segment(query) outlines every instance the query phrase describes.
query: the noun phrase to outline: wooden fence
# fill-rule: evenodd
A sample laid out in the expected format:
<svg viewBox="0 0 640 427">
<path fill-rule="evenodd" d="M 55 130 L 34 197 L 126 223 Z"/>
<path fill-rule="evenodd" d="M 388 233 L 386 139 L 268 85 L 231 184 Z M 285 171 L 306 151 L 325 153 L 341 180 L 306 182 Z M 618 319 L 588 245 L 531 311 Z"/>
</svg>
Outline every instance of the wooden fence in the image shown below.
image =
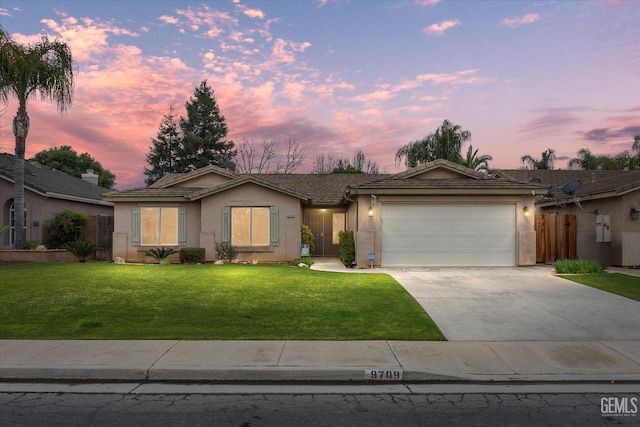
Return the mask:
<svg viewBox="0 0 640 427">
<path fill-rule="evenodd" d="M 536 261 L 540 263 L 551 262 L 561 259 L 576 259 L 577 239 L 577 224 L 575 215 L 548 214 L 550 215 L 535 215 L 536 245 Z"/>
<path fill-rule="evenodd" d="M 89 222 L 83 227 L 83 237 L 86 241 L 97 244 L 100 248 L 96 253 L 96 258 L 99 260 L 111 260 L 112 256 L 112 239 L 114 228 L 114 216 L 100 214 L 99 215 L 91 216 Z"/>
</svg>

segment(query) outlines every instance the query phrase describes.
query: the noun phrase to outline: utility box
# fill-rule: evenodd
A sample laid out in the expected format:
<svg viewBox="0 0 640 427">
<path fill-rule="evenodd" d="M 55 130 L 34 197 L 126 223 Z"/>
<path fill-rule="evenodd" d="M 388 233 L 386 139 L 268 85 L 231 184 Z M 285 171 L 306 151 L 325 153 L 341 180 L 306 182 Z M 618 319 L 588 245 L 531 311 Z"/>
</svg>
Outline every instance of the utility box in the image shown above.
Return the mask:
<svg viewBox="0 0 640 427">
<path fill-rule="evenodd" d="M 610 215 L 596 215 L 596 242 L 600 243 L 605 242 L 611 242 L 611 234 Z"/>
</svg>

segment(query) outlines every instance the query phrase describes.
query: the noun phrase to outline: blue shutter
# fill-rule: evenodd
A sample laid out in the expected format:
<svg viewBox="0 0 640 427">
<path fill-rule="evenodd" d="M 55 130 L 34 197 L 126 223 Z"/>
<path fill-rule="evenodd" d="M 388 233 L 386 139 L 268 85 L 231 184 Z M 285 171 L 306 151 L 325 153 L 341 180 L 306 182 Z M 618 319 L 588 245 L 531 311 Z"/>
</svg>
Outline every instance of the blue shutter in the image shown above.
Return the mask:
<svg viewBox="0 0 640 427">
<path fill-rule="evenodd" d="M 279 221 L 278 206 L 270 206 L 270 246 L 279 246 Z"/>
<path fill-rule="evenodd" d="M 141 222 L 140 207 L 133 207 L 132 224 L 132 246 L 140 246 L 141 242 Z"/>
<path fill-rule="evenodd" d="M 187 242 L 187 235 L 186 230 L 187 226 L 186 213 L 186 207 L 178 207 L 178 246 L 186 246 Z"/>
<path fill-rule="evenodd" d="M 231 243 L 231 207 L 224 205 L 222 213 L 222 243 Z"/>
</svg>

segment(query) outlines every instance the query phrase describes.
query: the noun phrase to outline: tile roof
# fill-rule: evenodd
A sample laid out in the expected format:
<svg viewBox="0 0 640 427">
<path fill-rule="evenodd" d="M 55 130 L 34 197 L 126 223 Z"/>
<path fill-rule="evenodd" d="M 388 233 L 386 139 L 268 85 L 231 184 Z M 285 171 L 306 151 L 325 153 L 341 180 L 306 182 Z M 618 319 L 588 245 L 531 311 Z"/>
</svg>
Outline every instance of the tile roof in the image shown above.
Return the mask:
<svg viewBox="0 0 640 427">
<path fill-rule="evenodd" d="M 562 186 L 571 181 L 579 180 L 581 184 L 576 193 L 577 196 L 587 197 L 587 196 L 611 192 L 617 194 L 640 188 L 640 171 L 600 170 L 527 170 L 519 169 L 517 170 L 501 170 L 497 172 L 502 176 L 508 177 L 522 182 L 534 179 L 539 179 L 542 185 L 547 188 L 555 184 Z"/>
<path fill-rule="evenodd" d="M 34 161 L 25 160 L 25 188 L 49 196 L 54 196 L 60 198 L 78 198 L 85 199 L 89 202 L 104 204 L 101 194 L 111 190 L 105 187 L 97 186 L 81 179 L 55 169 L 44 166 Z M 15 156 L 5 153 L 0 153 L 0 177 L 1 177 L 13 182 L 14 174 Z"/>
</svg>

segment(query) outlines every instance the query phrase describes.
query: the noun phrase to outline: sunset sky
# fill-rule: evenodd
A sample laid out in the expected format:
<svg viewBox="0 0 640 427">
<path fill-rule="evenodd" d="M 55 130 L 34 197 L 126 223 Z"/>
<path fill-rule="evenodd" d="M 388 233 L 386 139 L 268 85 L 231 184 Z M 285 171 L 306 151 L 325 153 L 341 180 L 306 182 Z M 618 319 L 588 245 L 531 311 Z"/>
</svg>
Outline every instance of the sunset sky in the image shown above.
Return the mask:
<svg viewBox="0 0 640 427">
<path fill-rule="evenodd" d="M 117 176 L 117 189 L 144 186 L 145 156 L 170 105 L 184 116 L 184 105 L 204 78 L 212 87 L 233 141 L 294 140 L 307 147 L 306 160 L 298 172 L 310 172 L 317 153 L 348 158 L 360 148 L 388 173 L 400 172 L 405 166 L 396 167 L 393 156 L 399 147 L 433 132 L 446 118 L 472 132 L 472 146 L 493 157 L 492 168 L 518 168 L 523 154 L 538 156 L 549 147 L 557 150 L 557 167 L 563 169 L 580 148 L 589 148 L 594 154 L 614 154 L 631 149 L 634 135 L 640 132 L 640 1 L 557 1 L 319 0 L 259 1 L 237 0 L 201 1 L 138 0 L 116 1 L 25 1 L 1 0 L 0 25 L 19 43 L 36 42 L 43 33 L 63 39 L 70 47 L 78 68 L 74 101 L 67 114 L 60 115 L 53 104 L 31 98 L 28 108 L 32 126 L 27 141 L 27 158 L 46 148 L 70 144 L 78 153 L 87 152 Z M 13 153 L 14 143 L 10 124 L 17 107 L 13 98 L 1 119 L 0 151 Z"/>
</svg>

